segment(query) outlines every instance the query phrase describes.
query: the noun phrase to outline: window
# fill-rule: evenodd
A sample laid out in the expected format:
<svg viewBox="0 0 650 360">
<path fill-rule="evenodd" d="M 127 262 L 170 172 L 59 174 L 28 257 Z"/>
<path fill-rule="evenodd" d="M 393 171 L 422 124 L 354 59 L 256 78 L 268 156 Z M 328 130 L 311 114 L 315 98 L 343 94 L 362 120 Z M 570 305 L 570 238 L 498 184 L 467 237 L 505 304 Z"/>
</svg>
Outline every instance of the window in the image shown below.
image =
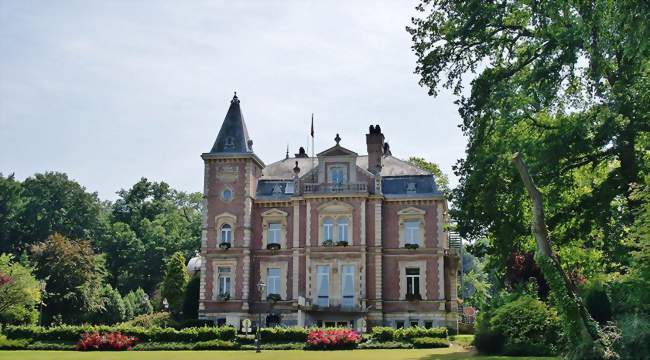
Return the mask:
<svg viewBox="0 0 650 360">
<path fill-rule="evenodd" d="M 218 297 L 229 297 L 231 290 L 231 267 L 218 267 Z"/>
<path fill-rule="evenodd" d="M 221 199 L 226 202 L 227 202 L 231 201 L 233 197 L 233 193 L 231 189 L 227 188 L 223 190 L 221 194 Z"/>
<path fill-rule="evenodd" d="M 325 218 L 323 222 L 323 234 L 324 240 L 333 240 L 333 222 L 331 218 Z"/>
<path fill-rule="evenodd" d="M 220 234 L 221 238 L 221 242 L 231 243 L 232 241 L 232 226 L 229 224 L 223 224 L 221 227 Z"/>
<path fill-rule="evenodd" d="M 420 268 L 406 268 L 407 295 L 420 295 Z"/>
<path fill-rule="evenodd" d="M 348 219 L 346 218 L 339 218 L 337 222 L 338 232 L 338 241 L 348 241 Z"/>
<path fill-rule="evenodd" d="M 270 223 L 268 226 L 268 236 L 267 243 L 270 244 L 280 244 L 281 228 L 281 224 L 279 223 Z"/>
<path fill-rule="evenodd" d="M 350 308 L 354 306 L 355 300 L 355 288 L 354 284 L 355 272 L 355 265 L 344 265 L 342 268 L 342 277 L 341 281 L 342 295 L 341 306 Z"/>
<path fill-rule="evenodd" d="M 404 321 L 399 321 L 399 320 L 395 322 L 395 327 L 398 329 L 404 328 Z"/>
<path fill-rule="evenodd" d="M 346 173 L 344 167 L 340 166 L 333 166 L 329 168 L 330 182 L 330 183 L 335 184 L 342 184 L 346 182 Z"/>
<path fill-rule="evenodd" d="M 417 320 L 410 320 L 410 325 L 411 327 L 415 327 L 419 326 L 419 321 Z"/>
<path fill-rule="evenodd" d="M 419 246 L 420 240 L 420 221 L 405 221 L 405 239 L 406 244 L 418 244 Z"/>
<path fill-rule="evenodd" d="M 316 267 L 317 271 L 317 305 L 323 307 L 329 307 L 329 273 L 330 269 L 329 265 L 320 265 Z"/>
<path fill-rule="evenodd" d="M 280 294 L 280 276 L 281 272 L 280 268 L 268 268 L 267 271 L 267 297 L 271 294 Z"/>
<path fill-rule="evenodd" d="M 433 322 L 431 321 L 425 321 L 424 323 L 424 327 L 428 329 L 432 328 L 433 326 Z"/>
</svg>

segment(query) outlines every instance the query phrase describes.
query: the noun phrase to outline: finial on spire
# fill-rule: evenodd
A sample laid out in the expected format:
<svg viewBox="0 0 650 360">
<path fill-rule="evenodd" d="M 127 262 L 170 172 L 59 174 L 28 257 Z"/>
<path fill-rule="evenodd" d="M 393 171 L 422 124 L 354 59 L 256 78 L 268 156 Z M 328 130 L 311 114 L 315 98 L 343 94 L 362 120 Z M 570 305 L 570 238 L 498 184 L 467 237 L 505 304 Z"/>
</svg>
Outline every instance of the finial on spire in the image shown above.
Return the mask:
<svg viewBox="0 0 650 360">
<path fill-rule="evenodd" d="M 341 140 L 341 139 L 338 133 L 337 132 L 335 139 L 334 139 L 336 143 L 336 145 L 340 145 L 339 144 Z"/>
<path fill-rule="evenodd" d="M 232 101 L 231 99 L 231 103 L 239 103 L 239 99 L 238 98 L 237 93 L 238 92 L 234 91 L 234 95 Z"/>
<path fill-rule="evenodd" d="M 286 150 L 285 159 L 289 159 L 289 144 L 287 144 Z"/>
</svg>

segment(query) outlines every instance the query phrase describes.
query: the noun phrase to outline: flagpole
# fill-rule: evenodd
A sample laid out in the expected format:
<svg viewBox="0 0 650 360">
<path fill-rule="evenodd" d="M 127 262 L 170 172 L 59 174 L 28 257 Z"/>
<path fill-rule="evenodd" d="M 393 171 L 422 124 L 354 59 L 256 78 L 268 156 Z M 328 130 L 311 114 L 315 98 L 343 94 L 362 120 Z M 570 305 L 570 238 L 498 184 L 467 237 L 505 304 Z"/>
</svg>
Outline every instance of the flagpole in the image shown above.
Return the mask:
<svg viewBox="0 0 650 360">
<path fill-rule="evenodd" d="M 312 112 L 311 123 L 311 128 L 312 152 L 311 160 L 312 164 L 312 183 L 314 183 L 315 182 L 314 177 L 314 169 L 315 163 L 314 165 L 315 158 L 314 160 L 315 155 L 314 140 L 314 115 Z"/>
</svg>

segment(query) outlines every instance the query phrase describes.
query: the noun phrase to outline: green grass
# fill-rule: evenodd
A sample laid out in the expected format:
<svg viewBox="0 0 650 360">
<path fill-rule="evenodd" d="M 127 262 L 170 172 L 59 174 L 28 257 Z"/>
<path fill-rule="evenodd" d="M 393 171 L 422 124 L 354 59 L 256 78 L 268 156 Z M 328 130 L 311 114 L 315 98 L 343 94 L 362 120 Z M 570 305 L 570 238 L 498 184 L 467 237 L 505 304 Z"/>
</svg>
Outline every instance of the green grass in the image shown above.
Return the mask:
<svg viewBox="0 0 650 360">
<path fill-rule="evenodd" d="M 263 351 L 260 355 L 252 351 L 170 351 L 160 352 L 156 351 L 148 352 L 87 352 L 65 351 L 0 351 L 0 359 L 25 360 L 128 360 L 134 359 L 143 360 L 182 360 L 186 359 L 199 360 L 303 360 L 335 359 L 339 360 L 457 360 L 468 359 L 501 360 L 509 359 L 518 360 L 538 360 L 555 358 L 533 357 L 475 356 L 467 350 L 459 346 L 453 346 L 445 349 L 373 350 L 331 351 L 330 352 L 293 350 L 281 351 Z"/>
</svg>

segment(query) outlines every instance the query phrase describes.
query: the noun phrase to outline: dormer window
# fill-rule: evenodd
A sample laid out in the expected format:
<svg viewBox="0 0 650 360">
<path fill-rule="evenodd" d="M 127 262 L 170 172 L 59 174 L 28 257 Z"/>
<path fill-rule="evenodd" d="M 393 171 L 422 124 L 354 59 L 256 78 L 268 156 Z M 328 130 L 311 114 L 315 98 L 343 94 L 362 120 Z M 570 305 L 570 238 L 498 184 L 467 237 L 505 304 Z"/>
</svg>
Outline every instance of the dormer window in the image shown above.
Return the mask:
<svg viewBox="0 0 650 360">
<path fill-rule="evenodd" d="M 227 150 L 231 150 L 235 148 L 235 142 L 233 137 L 231 136 L 227 136 L 224 143 L 224 148 Z"/>
<path fill-rule="evenodd" d="M 329 182 L 332 184 L 339 184 L 337 185 L 343 184 L 347 182 L 347 176 L 345 167 L 344 167 L 340 165 L 335 165 L 337 166 L 331 166 L 328 168 L 329 178 Z"/>
</svg>

